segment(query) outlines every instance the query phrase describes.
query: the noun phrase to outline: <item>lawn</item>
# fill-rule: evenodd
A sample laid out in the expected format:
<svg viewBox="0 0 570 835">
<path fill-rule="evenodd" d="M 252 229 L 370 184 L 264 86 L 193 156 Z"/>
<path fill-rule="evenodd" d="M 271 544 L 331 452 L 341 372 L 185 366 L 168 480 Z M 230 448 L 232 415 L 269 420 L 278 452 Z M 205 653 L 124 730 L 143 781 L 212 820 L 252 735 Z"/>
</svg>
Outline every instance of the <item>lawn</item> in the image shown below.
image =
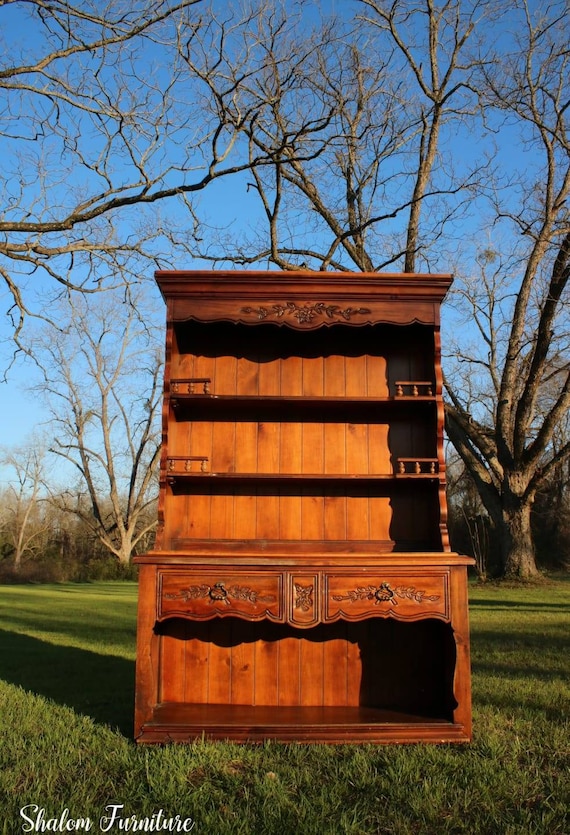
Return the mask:
<svg viewBox="0 0 570 835">
<path fill-rule="evenodd" d="M 507 588 L 490 584 L 471 588 L 474 742 L 466 746 L 306 746 L 271 743 L 256 746 L 200 742 L 191 745 L 138 748 L 132 741 L 136 585 L 127 583 L 38 586 L 5 586 L 0 589 L 0 833 L 7 835 L 28 831 L 140 831 L 147 818 L 147 831 L 186 831 L 216 835 L 239 833 L 246 835 L 322 835 L 384 833 L 391 835 L 461 833 L 492 835 L 570 835 L 570 577 L 560 577 L 537 586 Z M 114 804 L 117 819 L 108 821 Z"/>
</svg>

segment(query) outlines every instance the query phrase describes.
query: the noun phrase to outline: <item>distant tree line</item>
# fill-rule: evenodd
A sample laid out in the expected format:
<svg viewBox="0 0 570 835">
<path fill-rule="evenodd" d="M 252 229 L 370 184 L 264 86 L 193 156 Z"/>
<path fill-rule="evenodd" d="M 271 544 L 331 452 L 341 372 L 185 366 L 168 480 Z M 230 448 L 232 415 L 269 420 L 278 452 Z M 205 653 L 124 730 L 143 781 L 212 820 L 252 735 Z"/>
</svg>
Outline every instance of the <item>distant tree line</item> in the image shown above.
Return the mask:
<svg viewBox="0 0 570 835">
<path fill-rule="evenodd" d="M 10 488 L 4 488 L 0 493 L 0 582 L 46 582 L 83 581 L 101 579 L 132 579 L 136 577 L 136 572 L 131 562 L 121 562 L 117 558 L 93 531 L 93 527 L 65 510 L 60 496 L 17 496 Z M 156 518 L 156 502 L 149 504 L 140 525 L 147 529 L 135 547 L 133 553 L 141 553 L 152 547 L 154 539 L 154 525 Z"/>
</svg>

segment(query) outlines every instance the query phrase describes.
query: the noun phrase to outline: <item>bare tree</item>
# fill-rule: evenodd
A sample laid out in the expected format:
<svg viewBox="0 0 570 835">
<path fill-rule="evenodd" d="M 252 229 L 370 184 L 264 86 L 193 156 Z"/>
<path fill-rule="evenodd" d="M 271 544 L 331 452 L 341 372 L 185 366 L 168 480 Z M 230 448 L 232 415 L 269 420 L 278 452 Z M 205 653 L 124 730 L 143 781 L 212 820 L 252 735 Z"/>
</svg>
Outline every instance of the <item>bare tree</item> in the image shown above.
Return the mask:
<svg viewBox="0 0 570 835">
<path fill-rule="evenodd" d="M 78 479 L 69 476 L 69 468 L 59 471 L 59 480 L 66 479 L 71 486 L 65 490 L 52 489 L 53 500 L 61 509 L 76 515 L 121 563 L 128 563 L 133 551 L 155 525 L 156 517 L 148 512 L 156 499 L 160 436 L 158 422 L 161 400 L 162 350 L 149 326 L 150 317 L 141 320 L 143 306 L 137 298 L 135 307 L 111 293 L 100 296 L 97 306 L 80 297 L 68 302 L 67 327 L 59 331 L 49 328 L 33 347 L 35 355 L 43 367 L 44 379 L 39 387 L 47 397 L 54 435 L 51 451 L 63 462 L 67 462 Z M 57 469 L 51 481 L 57 483 Z"/>
<path fill-rule="evenodd" d="M 570 441 L 554 442 L 570 405 L 568 283 L 570 276 L 570 139 L 567 122 L 570 103 L 570 56 L 566 42 L 570 16 L 566 3 L 553 3 L 546 12 L 534 13 L 523 0 L 518 6 L 518 41 L 486 70 L 484 77 L 487 106 L 519 128 L 518 140 L 533 148 L 533 166 L 516 172 L 516 187 L 498 190 L 494 207 L 494 228 L 516 233 L 480 253 L 480 269 L 477 278 L 462 284 L 460 293 L 469 318 L 479 330 L 478 351 L 458 346 L 459 367 L 448 378 L 447 431 L 475 482 L 493 524 L 500 551 L 503 574 L 522 578 L 537 573 L 531 527 L 531 511 L 537 491 L 544 489 L 552 475 L 570 457 Z"/>
<path fill-rule="evenodd" d="M 141 258 L 170 259 L 177 240 L 189 238 L 193 228 L 191 197 L 215 179 L 247 168 L 247 157 L 232 156 L 240 133 L 239 121 L 225 119 L 226 105 L 210 111 L 202 106 L 201 78 L 192 77 L 185 56 L 207 41 L 211 12 L 202 0 L 134 0 L 126 4 L 117 0 L 52 0 L 17 0 L 0 4 L 0 170 L 0 274 L 6 289 L 17 338 L 26 312 L 46 316 L 45 304 L 38 306 L 33 290 L 43 294 L 50 284 L 92 293 L 110 285 L 136 283 L 141 273 Z M 249 18 L 232 13 L 235 27 L 248 28 Z M 172 214 L 166 208 L 169 199 L 175 199 Z"/>
<path fill-rule="evenodd" d="M 401 264 L 408 272 L 439 257 L 434 248 L 449 221 L 461 211 L 469 190 L 482 181 L 485 165 L 481 160 L 450 165 L 441 146 L 477 112 L 478 102 L 471 75 L 480 58 L 472 58 L 466 49 L 474 35 L 475 20 L 484 14 L 485 2 L 470 2 L 464 11 L 456 2 L 422 6 L 399 0 L 390 4 L 361 0 L 362 19 L 319 21 L 311 33 L 306 17 L 271 7 L 259 20 L 255 43 L 258 70 L 250 82 L 237 85 L 233 107 L 227 117 L 248 136 L 251 172 L 248 190 L 259 197 L 263 222 L 256 234 L 241 235 L 241 245 L 223 236 L 217 251 L 209 236 L 207 247 L 195 248 L 195 253 L 214 261 L 248 264 L 269 260 L 284 270 L 297 268 L 378 270 Z M 193 64 L 192 71 L 206 78 L 216 102 L 236 59 L 234 48 L 226 55 L 223 73 L 216 63 L 207 71 Z"/>
<path fill-rule="evenodd" d="M 50 526 L 49 518 L 42 512 L 42 505 L 47 499 L 44 482 L 45 474 L 45 450 L 41 442 L 35 441 L 24 447 L 4 452 L 1 462 L 6 471 L 6 485 L 2 501 L 2 514 L 4 518 L 4 536 L 11 547 L 14 573 L 19 573 L 25 558 L 31 558 L 38 552 L 45 540 L 45 536 Z"/>
</svg>

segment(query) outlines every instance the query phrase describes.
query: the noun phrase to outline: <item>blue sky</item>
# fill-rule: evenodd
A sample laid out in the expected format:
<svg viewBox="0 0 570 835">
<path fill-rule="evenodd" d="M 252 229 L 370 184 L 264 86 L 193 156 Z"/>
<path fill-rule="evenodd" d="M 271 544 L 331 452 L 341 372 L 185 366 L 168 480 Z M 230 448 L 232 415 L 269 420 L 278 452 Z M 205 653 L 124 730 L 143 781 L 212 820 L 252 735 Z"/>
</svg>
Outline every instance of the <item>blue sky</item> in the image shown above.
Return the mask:
<svg viewBox="0 0 570 835">
<path fill-rule="evenodd" d="M 32 431 L 42 431 L 42 424 L 48 417 L 38 396 L 30 388 L 37 372 L 31 362 L 18 359 L 7 372 L 7 382 L 0 383 L 0 446 L 15 447 L 24 444 Z M 223 180 L 201 194 L 199 200 L 202 207 L 218 220 L 222 219 L 229 222 L 236 217 L 245 221 L 245 226 L 251 225 L 253 219 L 260 211 L 254 194 L 246 192 L 244 178 L 234 180 Z M 7 292 L 0 292 L 0 373 L 8 368 L 12 356 L 11 329 L 5 313 L 11 302 Z M 16 3 L 0 7 L 0 29 L 3 39 L 8 43 L 23 36 Z M 455 152 L 459 160 L 467 161 L 476 156 L 479 141 L 470 134 L 455 139 Z M 325 12 L 347 13 L 347 9 L 356 9 L 355 4 L 340 0 L 314 0 L 314 6 Z M 515 138 L 503 143 L 504 133 L 501 137 L 504 157 L 515 170 L 520 163 L 519 150 Z M 199 264 L 187 261 L 175 264 L 180 268 L 198 268 Z M 27 31 L 26 38 L 34 34 Z M 153 269 L 149 267 L 149 280 Z"/>
</svg>

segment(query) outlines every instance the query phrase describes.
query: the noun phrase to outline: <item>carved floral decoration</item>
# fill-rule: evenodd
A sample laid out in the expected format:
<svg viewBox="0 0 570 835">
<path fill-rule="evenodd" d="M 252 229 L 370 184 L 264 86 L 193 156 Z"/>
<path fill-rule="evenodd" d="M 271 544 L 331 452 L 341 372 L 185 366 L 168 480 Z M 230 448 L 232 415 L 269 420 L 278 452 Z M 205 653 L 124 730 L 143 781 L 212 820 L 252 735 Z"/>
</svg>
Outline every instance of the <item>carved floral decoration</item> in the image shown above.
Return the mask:
<svg viewBox="0 0 570 835">
<path fill-rule="evenodd" d="M 256 591 L 247 587 L 235 585 L 227 588 L 223 582 L 218 582 L 213 585 L 204 584 L 195 586 L 190 586 L 173 593 L 165 593 L 165 599 L 189 601 L 188 600 L 208 598 L 211 604 L 222 603 L 228 606 L 231 605 L 232 600 L 240 600 L 249 602 L 253 604 L 260 602 L 275 602 L 276 598 L 272 595 L 263 596 Z"/>
<path fill-rule="evenodd" d="M 407 587 L 401 586 L 393 588 L 387 582 L 383 582 L 378 586 L 357 587 L 356 589 L 350 590 L 344 595 L 334 595 L 332 596 L 335 601 L 347 600 L 351 602 L 355 602 L 365 600 L 373 601 L 375 605 L 388 602 L 395 606 L 399 605 L 397 598 L 410 600 L 419 603 L 426 601 L 435 602 L 439 600 L 439 595 L 427 595 L 424 591 L 420 591 L 413 587 Z"/>
<path fill-rule="evenodd" d="M 247 314 L 254 314 L 260 321 L 270 317 L 281 318 L 292 316 L 301 324 L 311 324 L 316 317 L 325 317 L 332 320 L 339 318 L 349 322 L 353 315 L 364 315 L 372 312 L 367 308 L 354 308 L 350 307 L 342 309 L 337 305 L 321 302 L 300 306 L 293 302 L 287 302 L 283 304 L 275 304 L 268 307 L 261 306 L 257 308 L 247 307 L 242 308 L 241 312 Z"/>
<path fill-rule="evenodd" d="M 307 612 L 311 610 L 313 606 L 313 585 L 303 586 L 295 582 L 295 608 L 300 609 L 304 612 Z"/>
</svg>

